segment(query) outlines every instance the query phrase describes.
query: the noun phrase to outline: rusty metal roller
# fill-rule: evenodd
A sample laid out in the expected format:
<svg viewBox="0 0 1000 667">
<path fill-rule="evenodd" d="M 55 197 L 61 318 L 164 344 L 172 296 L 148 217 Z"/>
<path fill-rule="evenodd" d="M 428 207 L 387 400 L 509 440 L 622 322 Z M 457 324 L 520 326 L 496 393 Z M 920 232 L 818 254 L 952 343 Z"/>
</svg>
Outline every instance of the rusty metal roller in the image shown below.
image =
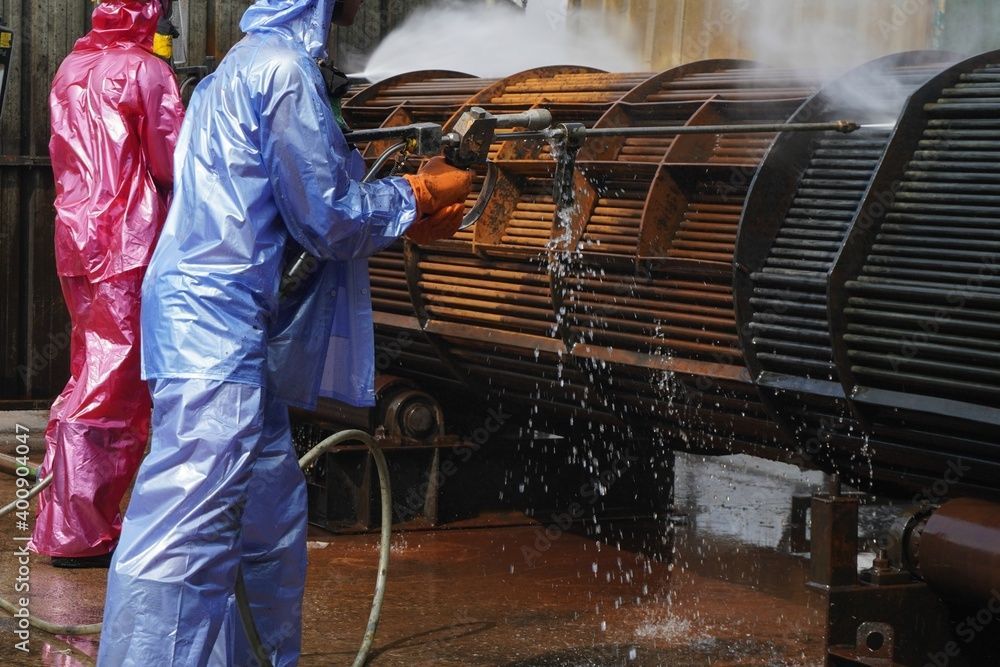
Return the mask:
<svg viewBox="0 0 1000 667">
<path fill-rule="evenodd" d="M 795 114 L 794 122 L 813 122 L 848 116 L 864 124 L 891 121 L 888 126 L 849 135 L 786 134 L 778 139 L 756 180 L 744 211 L 736 258 L 735 283 L 743 353 L 763 399 L 801 450 L 814 460 L 843 473 L 854 484 L 869 484 L 874 472 L 882 476 L 882 465 L 873 466 L 860 452 L 866 446 L 864 429 L 851 412 L 833 359 L 827 298 L 828 277 L 851 229 L 865 193 L 870 186 L 892 134 L 892 125 L 911 93 L 953 62 L 956 57 L 938 52 L 917 52 L 888 56 L 860 67 L 828 85 Z"/>
<path fill-rule="evenodd" d="M 847 117 L 888 125 L 852 136 L 728 134 L 647 138 L 595 137 L 581 151 L 574 178 L 575 208 L 557 220 L 551 147 L 543 140 L 496 143 L 490 154 L 501 170 L 497 192 L 477 226 L 449 241 L 422 248 L 401 245 L 371 261 L 380 368 L 463 400 L 472 395 L 531 413 L 534 427 L 573 437 L 593 430 L 710 453 L 747 452 L 847 472 L 856 483 L 919 487 L 936 475 L 950 455 L 976 465 L 954 490 L 986 494 L 1000 485 L 1000 453 L 996 446 L 1000 380 L 997 275 L 985 275 L 957 291 L 963 303 L 949 307 L 947 281 L 971 281 L 999 246 L 995 207 L 1000 201 L 999 154 L 1000 56 L 994 54 L 956 64 L 944 53 L 912 53 L 880 59 L 829 83 L 737 60 L 702 61 L 660 73 L 615 74 L 574 67 L 541 68 L 492 82 L 450 72 L 412 73 L 371 86 L 352 97 L 344 111 L 354 127 L 392 126 L 419 121 L 451 122 L 474 105 L 501 114 L 548 107 L 558 122 L 580 122 L 592 128 L 805 122 Z M 894 361 L 892 349 L 913 337 L 927 314 L 943 307 L 949 316 L 936 332 L 913 340 L 912 353 Z"/>
<path fill-rule="evenodd" d="M 681 435 L 684 447 L 722 451 L 752 451 L 780 457 L 782 436 L 760 402 L 738 350 L 731 288 L 733 248 L 740 214 L 752 175 L 774 137 L 767 135 L 694 135 L 664 139 L 621 139 L 590 143 L 581 154 L 581 209 L 570 245 L 581 250 L 572 270 L 559 274 L 559 290 L 567 309 L 562 335 L 576 362 L 597 378 L 605 405 L 634 424 L 669 426 L 668 432 Z M 632 92 L 602 118 L 599 127 L 732 124 L 786 121 L 817 87 L 815 81 L 801 81 L 786 71 L 764 70 L 740 61 L 706 61 L 661 74 Z"/>
<path fill-rule="evenodd" d="M 867 455 L 889 476 L 914 479 L 924 485 L 957 466 L 963 471 L 952 492 L 982 493 L 1000 486 L 1000 274 L 1000 120 L 1000 51 L 969 58 L 940 72 L 913 94 L 829 277 L 830 312 L 840 316 L 831 320 L 832 348 L 839 381 L 867 437 Z M 832 444 L 843 451 L 852 444 L 839 437 Z"/>
<path fill-rule="evenodd" d="M 924 580 L 943 596 L 972 606 L 981 606 L 985 603 L 1000 610 L 1000 505 L 979 499 L 961 498 L 946 503 L 938 508 L 924 508 L 900 519 L 893 528 L 891 556 L 893 560 Z"/>
<path fill-rule="evenodd" d="M 547 276 L 533 261 L 492 262 L 489 273 L 482 272 L 470 247 L 475 235 L 471 230 L 447 245 L 462 248 L 458 255 L 429 253 L 419 258 L 409 257 L 413 264 L 408 273 L 402 245 L 373 260 L 373 287 L 380 345 L 388 345 L 402 339 L 408 343 L 390 366 L 420 367 L 422 381 L 469 383 L 472 371 L 491 365 L 490 349 L 483 358 L 476 349 L 467 350 L 456 344 L 453 349 L 442 336 L 424 336 L 424 323 L 417 318 L 418 310 L 428 320 L 431 312 L 445 332 L 452 321 L 460 322 L 463 332 L 471 321 L 486 329 L 517 320 L 548 342 L 554 316 Z M 356 96 L 344 107 L 350 121 L 358 128 L 375 118 L 379 125 L 394 125 L 423 120 L 443 121 L 474 105 L 483 106 L 491 111 L 507 113 L 526 110 L 542 102 L 558 116 L 562 112 L 564 119 L 598 118 L 608 107 L 608 100 L 616 99 L 650 77 L 646 74 L 609 74 L 588 69 L 563 67 L 535 70 L 500 81 L 481 81 L 439 72 L 410 74 L 378 84 Z M 512 283 L 521 294 L 518 304 L 489 305 L 489 299 L 508 294 Z M 426 289 L 431 303 L 417 298 L 417 311 L 410 297 L 407 281 L 417 275 L 416 289 Z M 444 77 L 449 80 L 445 91 L 455 96 L 444 100 L 439 87 Z M 529 318 L 516 308 L 530 308 L 541 301 L 542 307 L 531 310 Z M 502 159 L 500 143 L 491 152 L 493 159 Z M 537 159 L 547 147 L 535 146 L 533 157 Z M 530 348 L 525 364 L 535 364 Z M 470 199 L 470 205 L 479 194 L 475 191 Z M 511 382 L 523 389 L 525 383 Z"/>
<path fill-rule="evenodd" d="M 777 434 L 760 410 L 752 388 L 743 384 L 738 367 L 719 369 L 713 358 L 726 352 L 713 344 L 717 339 L 710 329 L 731 322 L 724 267 L 719 266 L 719 283 L 711 286 L 700 279 L 690 280 L 683 270 L 669 276 L 664 264 L 684 263 L 666 259 L 669 250 L 643 242 L 642 233 L 662 224 L 662 218 L 654 220 L 650 204 L 669 180 L 686 178 L 693 189 L 701 188 L 707 198 L 727 199 L 731 195 L 699 180 L 702 173 L 713 179 L 727 170 L 720 161 L 718 173 L 702 172 L 693 162 L 711 162 L 718 157 L 712 149 L 693 155 L 698 138 L 613 140 L 589 145 L 580 156 L 581 175 L 577 183 L 578 214 L 560 231 L 566 248 L 579 248 L 581 252 L 553 265 L 553 287 L 558 306 L 564 312 L 558 332 L 574 366 L 593 378 L 588 409 L 601 410 L 638 428 L 683 424 L 686 446 L 724 450 L 742 444 L 773 441 Z M 764 76 L 744 62 L 712 61 L 655 76 L 615 104 L 597 123 L 597 127 L 704 124 L 723 119 L 713 112 L 730 103 L 728 98 L 748 93 L 775 101 L 785 94 L 788 78 Z M 761 115 L 748 113 L 744 120 L 785 120 L 780 108 Z M 695 383 L 702 394 L 716 394 L 711 401 L 687 400 Z M 679 288 L 674 294 L 691 302 L 672 303 L 662 298 L 664 289 Z M 704 355 L 714 360 L 695 369 L 687 355 Z M 740 123 L 741 108 L 724 118 Z M 680 217 L 680 208 L 657 213 Z M 708 367 L 729 377 L 709 377 Z M 780 93 L 768 95 L 780 78 Z M 789 110 L 805 98 L 786 103 Z M 707 410 L 695 409 L 695 404 L 713 406 Z M 666 93 L 671 99 L 650 102 Z"/>
<path fill-rule="evenodd" d="M 739 215 L 752 172 L 773 136 L 712 136 L 677 139 L 597 140 L 581 154 L 575 219 L 556 222 L 551 187 L 553 163 L 545 142 L 498 144 L 492 153 L 502 170 L 500 192 L 476 230 L 433 248 L 400 250 L 372 261 L 381 334 L 423 333 L 441 361 L 439 381 L 461 382 L 493 399 L 515 400 L 538 407 L 564 423 L 566 415 L 657 425 L 668 415 L 690 422 L 696 444 L 719 449 L 774 440 L 780 435 L 762 408 L 740 358 L 733 316 L 730 263 Z M 800 81 L 786 71 L 760 69 L 747 61 L 702 62 L 659 74 L 611 74 L 576 68 L 544 68 L 486 84 L 454 112 L 476 105 L 501 114 L 544 105 L 560 120 L 595 126 L 784 122 L 818 85 L 813 81 Z M 384 125 L 413 121 L 415 114 L 447 101 L 420 81 L 442 79 L 440 73 L 408 75 L 361 93 L 346 106 L 348 116 L 356 125 L 377 107 Z M 712 409 L 700 412 L 696 404 L 669 407 L 685 382 L 710 396 Z M 574 267 L 550 251 L 558 246 L 582 248 Z M 683 192 L 670 211 L 646 205 L 670 196 L 675 189 Z M 609 375 L 621 378 L 620 391 L 596 390 Z M 453 90 L 469 81 L 453 75 L 446 90 Z M 676 387 L 662 383 L 663 373 L 676 373 Z M 404 279 L 415 308 L 408 310 Z"/>
</svg>

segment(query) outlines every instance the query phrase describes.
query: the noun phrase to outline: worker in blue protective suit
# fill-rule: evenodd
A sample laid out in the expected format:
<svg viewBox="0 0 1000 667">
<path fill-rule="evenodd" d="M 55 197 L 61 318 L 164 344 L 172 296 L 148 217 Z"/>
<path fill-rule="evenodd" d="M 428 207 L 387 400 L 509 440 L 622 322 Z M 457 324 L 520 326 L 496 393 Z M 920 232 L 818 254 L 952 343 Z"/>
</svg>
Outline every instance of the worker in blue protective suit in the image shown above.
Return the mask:
<svg viewBox="0 0 1000 667">
<path fill-rule="evenodd" d="M 306 486 L 291 444 L 286 404 L 311 406 L 325 374 L 328 394 L 361 407 L 374 403 L 373 328 L 366 259 L 404 234 L 421 243 L 447 237 L 458 229 L 471 185 L 471 175 L 434 159 L 416 175 L 362 184 L 363 160 L 347 144 L 336 122 L 315 60 L 323 55 L 332 19 L 350 23 L 361 1 L 307 0 L 257 0 L 240 24 L 246 35 L 195 92 L 178 142 L 174 201 L 143 286 L 142 359 L 144 376 L 150 381 L 154 407 L 151 448 L 140 469 L 110 573 L 98 664 L 106 667 L 229 664 L 256 664 L 236 615 L 232 595 L 238 571 L 242 569 L 257 627 L 274 665 L 295 665 L 300 651 L 301 604 L 306 567 Z M 289 301 L 278 299 L 282 270 L 292 240 L 325 263 Z"/>
</svg>

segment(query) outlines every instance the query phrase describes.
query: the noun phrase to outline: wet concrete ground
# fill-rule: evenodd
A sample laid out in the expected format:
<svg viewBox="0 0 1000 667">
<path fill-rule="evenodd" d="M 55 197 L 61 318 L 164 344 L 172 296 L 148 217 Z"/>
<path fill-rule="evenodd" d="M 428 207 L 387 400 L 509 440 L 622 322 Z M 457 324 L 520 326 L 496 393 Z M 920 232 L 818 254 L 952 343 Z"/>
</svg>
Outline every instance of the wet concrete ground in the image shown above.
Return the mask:
<svg viewBox="0 0 1000 667">
<path fill-rule="evenodd" d="M 792 495 L 814 489 L 822 480 L 787 467 L 743 458 L 712 460 L 684 458 L 678 462 L 677 501 L 684 516 L 671 532 L 666 521 L 602 524 L 600 542 L 577 532 L 563 532 L 517 517 L 514 525 L 400 533 L 394 539 L 388 593 L 372 665 L 407 665 L 538 667 L 557 666 L 808 666 L 820 664 L 818 611 L 804 589 L 806 558 L 798 553 L 791 517 Z M 377 540 L 374 536 L 335 536 L 315 529 L 311 535 L 302 666 L 349 665 L 365 627 L 375 575 Z M 31 565 L 31 612 L 57 623 L 91 623 L 100 620 L 105 572 L 56 570 L 36 556 Z M 0 619 L 0 665 L 90 665 L 97 647 L 95 639 L 58 640 L 33 629 L 28 656 L 17 651 L 9 619 Z M 16 571 L 14 536 L 21 534 L 11 516 L 0 520 L 0 593 L 10 599 Z M 14 480 L 0 474 L 0 500 L 14 497 Z M 627 546 L 634 543 L 663 545 L 660 554 L 644 555 Z"/>
<path fill-rule="evenodd" d="M 0 453 L 13 455 L 17 444 L 17 436 L 27 430 L 28 433 L 33 434 L 28 443 L 33 451 L 40 454 L 35 458 L 36 462 L 41 460 L 41 456 L 44 452 L 44 438 L 42 437 L 48 421 L 48 412 L 40 410 L 5 410 L 2 403 L 0 403 Z"/>
</svg>

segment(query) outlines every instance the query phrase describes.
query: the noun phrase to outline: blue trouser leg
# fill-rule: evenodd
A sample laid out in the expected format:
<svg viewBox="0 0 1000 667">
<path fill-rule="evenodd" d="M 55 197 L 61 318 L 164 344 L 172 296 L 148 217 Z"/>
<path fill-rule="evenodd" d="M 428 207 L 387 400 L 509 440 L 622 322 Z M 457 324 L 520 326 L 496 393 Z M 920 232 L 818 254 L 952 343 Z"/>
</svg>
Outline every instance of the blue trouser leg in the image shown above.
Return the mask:
<svg viewBox="0 0 1000 667">
<path fill-rule="evenodd" d="M 306 571 L 306 546 L 307 514 L 306 485 L 292 445 L 287 408 L 278 402 L 267 405 L 264 434 L 265 445 L 254 466 L 243 524 L 242 565 L 244 579 L 256 626 L 274 667 L 295 666 L 300 655 L 302 600 Z M 238 616 L 227 626 L 235 629 L 234 657 L 231 664 L 241 667 L 255 665 L 254 658 Z"/>
<path fill-rule="evenodd" d="M 158 380 L 153 383 L 154 418 L 152 447 L 139 472 L 109 576 L 104 628 L 98 661 L 102 667 L 141 665 L 199 667 L 207 664 L 224 626 L 233 628 L 229 614 L 231 595 L 244 546 L 247 551 L 248 586 L 255 589 L 265 640 L 286 621 L 277 615 L 299 610 L 304 572 L 305 508 L 303 479 L 291 475 L 287 419 L 281 406 L 264 406 L 264 390 L 253 386 L 204 380 Z M 284 664 L 294 664 L 298 654 L 298 622 L 274 655 Z M 267 576 L 277 577 L 264 586 L 252 585 Z M 274 525 L 260 525 L 271 517 Z M 284 508 L 285 520 L 277 518 Z M 286 455 L 276 454 L 284 446 Z"/>
</svg>

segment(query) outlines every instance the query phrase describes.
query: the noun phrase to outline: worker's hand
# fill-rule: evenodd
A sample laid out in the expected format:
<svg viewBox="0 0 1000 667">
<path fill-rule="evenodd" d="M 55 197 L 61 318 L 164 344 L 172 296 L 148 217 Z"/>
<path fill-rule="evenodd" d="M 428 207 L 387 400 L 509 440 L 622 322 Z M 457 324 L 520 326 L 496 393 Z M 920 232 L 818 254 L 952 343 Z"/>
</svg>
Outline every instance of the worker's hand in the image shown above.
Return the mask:
<svg viewBox="0 0 1000 667">
<path fill-rule="evenodd" d="M 451 166 L 440 156 L 432 159 L 423 165 L 416 175 L 405 176 L 414 192 L 417 203 L 418 211 L 421 216 L 432 216 L 441 210 L 452 205 L 464 203 L 472 190 L 472 172 Z"/>
<path fill-rule="evenodd" d="M 450 238 L 457 232 L 464 218 L 465 212 L 465 203 L 458 203 L 442 208 L 434 214 L 418 221 L 411 226 L 406 234 L 407 238 L 418 244 L 423 245 Z"/>
</svg>

